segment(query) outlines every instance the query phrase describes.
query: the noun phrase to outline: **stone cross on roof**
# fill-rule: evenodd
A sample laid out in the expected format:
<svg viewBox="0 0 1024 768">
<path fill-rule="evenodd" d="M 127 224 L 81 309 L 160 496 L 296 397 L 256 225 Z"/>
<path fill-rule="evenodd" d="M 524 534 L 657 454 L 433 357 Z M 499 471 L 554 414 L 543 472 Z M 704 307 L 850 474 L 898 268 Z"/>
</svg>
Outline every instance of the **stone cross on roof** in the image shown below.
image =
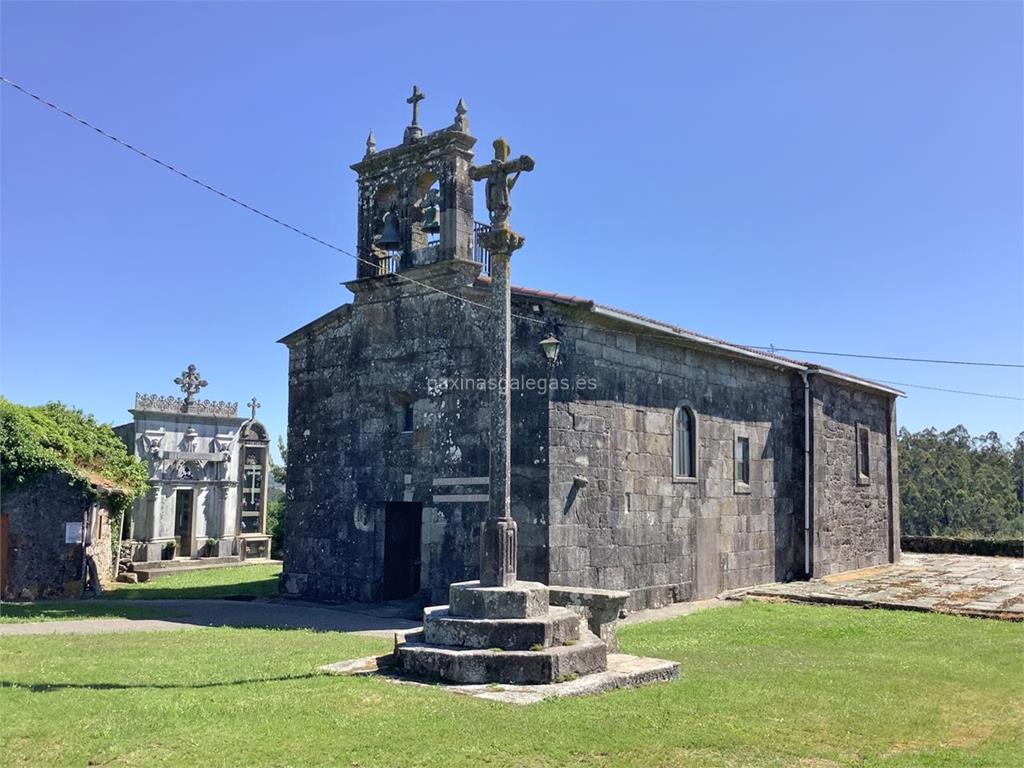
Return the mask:
<svg viewBox="0 0 1024 768">
<path fill-rule="evenodd" d="M 188 364 L 187 369 L 182 372 L 181 376 L 174 379 L 174 383 L 178 385 L 185 394 L 184 402 L 186 409 L 192 404 L 194 395 L 198 393 L 201 388 L 208 386 L 208 382 L 202 378 L 198 372 L 195 364 Z"/>
<path fill-rule="evenodd" d="M 248 404 L 251 410 L 251 419 L 255 420 L 256 410 L 262 406 L 257 400 L 257 399 L 254 395 Z"/>
<path fill-rule="evenodd" d="M 412 118 L 412 123 L 405 130 L 403 139 L 405 143 L 410 144 L 419 141 L 423 135 L 423 130 L 418 123 L 418 103 L 425 98 L 425 94 L 414 84 L 412 96 L 406 99 L 407 103 L 411 104 L 413 109 Z"/>
<path fill-rule="evenodd" d="M 411 104 L 413 109 L 411 126 L 418 126 L 418 103 L 426 97 L 424 93 L 419 90 L 418 86 L 414 85 L 412 96 L 407 99 L 407 103 Z"/>
</svg>

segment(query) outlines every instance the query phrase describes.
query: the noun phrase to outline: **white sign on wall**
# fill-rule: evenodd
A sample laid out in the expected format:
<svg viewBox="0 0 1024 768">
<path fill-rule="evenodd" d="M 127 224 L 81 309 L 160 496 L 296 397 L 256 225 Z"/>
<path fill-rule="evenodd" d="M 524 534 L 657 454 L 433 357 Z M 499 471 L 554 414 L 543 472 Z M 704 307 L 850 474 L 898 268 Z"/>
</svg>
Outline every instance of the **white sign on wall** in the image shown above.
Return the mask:
<svg viewBox="0 0 1024 768">
<path fill-rule="evenodd" d="M 79 521 L 80 522 L 65 522 L 65 544 L 80 544 L 82 540 L 83 523 Z"/>
</svg>

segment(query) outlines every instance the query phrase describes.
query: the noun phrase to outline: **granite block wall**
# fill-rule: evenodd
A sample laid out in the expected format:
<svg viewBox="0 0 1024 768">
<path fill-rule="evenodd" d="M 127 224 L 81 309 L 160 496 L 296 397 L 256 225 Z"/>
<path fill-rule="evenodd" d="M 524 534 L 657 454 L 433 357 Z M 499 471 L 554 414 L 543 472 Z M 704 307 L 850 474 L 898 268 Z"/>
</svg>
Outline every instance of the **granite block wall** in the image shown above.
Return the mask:
<svg viewBox="0 0 1024 768">
<path fill-rule="evenodd" d="M 96 503 L 93 531 L 92 551 L 102 583 L 110 583 L 112 562 L 109 513 L 103 503 L 79 481 L 61 472 L 47 472 L 23 485 L 4 491 L 0 510 L 7 518 L 8 531 L 7 550 L 0 555 L 4 560 L 5 581 L 3 598 L 20 600 L 55 597 L 79 597 L 82 585 L 82 545 L 65 543 L 65 523 L 83 523 L 89 509 Z"/>
<path fill-rule="evenodd" d="M 633 609 L 714 596 L 726 589 L 803 577 L 803 383 L 798 373 L 781 365 L 745 359 L 637 329 L 635 325 L 595 315 L 577 302 L 513 296 L 514 325 L 512 378 L 559 381 L 553 389 L 512 387 L 512 512 L 519 525 L 519 577 L 557 585 L 630 590 Z M 282 587 L 287 594 L 332 601 L 380 599 L 383 580 L 386 503 L 392 501 L 421 502 L 420 600 L 445 603 L 449 583 L 477 577 L 479 526 L 487 514 L 489 406 L 487 352 L 494 343 L 487 310 L 391 277 L 354 284 L 355 301 L 287 337 L 290 365 L 288 515 Z M 894 414 L 891 399 L 847 383 L 813 374 L 813 575 L 886 562 L 890 558 L 895 502 Z M 672 477 L 672 419 L 678 406 L 692 408 L 697 424 L 697 477 Z M 479 303 L 489 299 L 486 287 L 466 288 L 475 265 L 456 262 L 419 267 L 416 280 L 432 280 Z M 857 422 L 871 426 L 872 483 L 857 484 L 854 436 Z M 738 435 L 751 441 L 750 483 L 737 485 L 734 450 Z M 537 343 L 550 331 L 563 342 L 558 364 L 549 367 Z M 412 430 L 404 430 L 404 409 L 413 406 Z"/>
<path fill-rule="evenodd" d="M 812 573 L 815 577 L 892 562 L 899 557 L 898 504 L 895 483 L 895 425 L 888 398 L 820 376 L 812 376 L 813 472 L 813 534 Z M 858 470 L 857 427 L 860 423 L 868 429 L 870 472 L 865 480 Z"/>
<path fill-rule="evenodd" d="M 290 337 L 289 463 L 284 592 L 309 598 L 336 601 L 381 599 L 384 557 L 385 506 L 388 501 L 422 502 L 420 598 L 445 603 L 449 584 L 478 577 L 479 526 L 487 514 L 487 488 L 490 391 L 485 381 L 489 323 L 486 310 L 398 280 L 392 286 L 364 293 L 313 330 Z M 512 399 L 512 512 L 519 525 L 520 578 L 547 580 L 546 469 L 547 399 L 536 392 L 514 391 Z M 538 329 L 519 323 L 512 370 L 521 375 L 543 364 L 534 338 Z M 413 408 L 413 430 L 404 431 L 404 406 Z M 463 265 L 429 267 L 439 274 Z"/>
<path fill-rule="evenodd" d="M 564 356 L 561 375 L 595 382 L 595 386 L 555 398 L 550 416 L 550 582 L 572 586 L 630 590 L 632 608 L 663 605 L 670 602 L 710 597 L 725 589 L 798 576 L 801 565 L 797 530 L 802 514 L 802 484 L 794 468 L 800 459 L 792 374 L 699 351 L 622 329 L 568 326 L 562 330 Z M 672 420 L 676 406 L 690 406 L 697 420 L 697 477 L 693 481 L 672 478 Z M 751 475 L 748 487 L 737 487 L 734 474 L 734 445 L 737 435 L 749 438 L 751 446 Z"/>
</svg>

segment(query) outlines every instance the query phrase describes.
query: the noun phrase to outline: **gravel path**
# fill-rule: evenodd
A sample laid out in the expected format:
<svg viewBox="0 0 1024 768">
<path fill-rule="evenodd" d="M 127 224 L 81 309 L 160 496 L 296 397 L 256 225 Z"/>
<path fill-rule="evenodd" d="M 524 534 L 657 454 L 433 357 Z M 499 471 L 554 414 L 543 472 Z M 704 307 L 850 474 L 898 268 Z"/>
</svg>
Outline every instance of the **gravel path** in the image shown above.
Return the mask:
<svg viewBox="0 0 1024 768">
<path fill-rule="evenodd" d="M 303 629 L 344 632 L 391 638 L 397 633 L 402 634 L 420 628 L 420 622 L 409 617 L 418 613 L 418 609 L 408 603 L 382 604 L 365 604 L 351 603 L 338 606 L 325 606 L 299 602 L 208 600 L 181 599 L 177 600 L 131 600 L 130 605 L 167 611 L 168 617 L 163 619 L 95 618 L 72 620 L 0 624 L 0 636 L 113 633 L 180 630 L 213 627 L 253 627 Z M 631 613 L 622 623 L 630 624 L 664 620 L 687 615 L 703 609 L 732 606 L 738 604 L 715 599 L 688 603 L 680 603 L 662 608 Z"/>
<path fill-rule="evenodd" d="M 402 618 L 392 606 L 358 606 L 320 607 L 301 603 L 297 604 L 263 601 L 185 600 L 131 600 L 131 605 L 168 611 L 169 619 L 94 618 L 75 620 L 0 624 L 0 636 L 63 634 L 91 634 L 105 632 L 170 631 L 209 627 L 239 627 L 300 628 L 318 631 L 334 631 L 390 637 L 419 627 L 419 622 Z"/>
</svg>

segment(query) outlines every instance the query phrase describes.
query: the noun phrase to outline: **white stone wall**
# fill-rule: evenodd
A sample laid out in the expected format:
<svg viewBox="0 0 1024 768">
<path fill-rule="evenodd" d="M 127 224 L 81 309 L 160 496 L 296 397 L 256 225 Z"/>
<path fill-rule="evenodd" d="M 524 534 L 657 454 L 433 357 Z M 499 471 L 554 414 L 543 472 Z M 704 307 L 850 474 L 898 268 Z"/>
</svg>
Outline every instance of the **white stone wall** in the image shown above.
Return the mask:
<svg viewBox="0 0 1024 768">
<path fill-rule="evenodd" d="M 132 513 L 133 539 L 152 544 L 140 552 L 140 559 L 156 559 L 163 545 L 175 538 L 175 491 L 191 489 L 194 493 L 193 556 L 200 552 L 207 539 L 233 540 L 237 533 L 239 453 L 238 430 L 244 419 L 237 417 L 135 411 L 135 454 L 149 464 L 151 491 L 135 502 Z"/>
</svg>

